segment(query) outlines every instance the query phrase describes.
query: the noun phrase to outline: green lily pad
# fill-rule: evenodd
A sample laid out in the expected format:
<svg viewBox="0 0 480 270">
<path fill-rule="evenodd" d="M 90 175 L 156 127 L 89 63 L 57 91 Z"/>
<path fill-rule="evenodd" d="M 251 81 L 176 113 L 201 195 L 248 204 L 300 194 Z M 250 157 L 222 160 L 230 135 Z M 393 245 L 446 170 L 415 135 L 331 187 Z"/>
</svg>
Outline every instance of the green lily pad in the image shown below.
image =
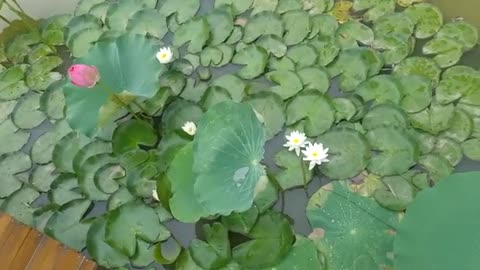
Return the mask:
<svg viewBox="0 0 480 270">
<path fill-rule="evenodd" d="M 409 56 L 411 52 L 411 46 L 409 40 L 406 40 L 398 36 L 390 35 L 387 35 L 378 37 L 373 42 L 371 47 L 379 51 L 380 51 L 386 64 L 397 64 Z"/>
<path fill-rule="evenodd" d="M 110 153 L 112 152 L 112 148 L 111 144 L 106 142 L 100 141 L 93 141 L 83 147 L 75 156 L 73 160 L 73 167 L 74 171 L 78 174 L 86 160 L 92 156 L 103 153 Z"/>
<path fill-rule="evenodd" d="M 32 93 L 26 96 L 21 100 L 20 100 L 14 113 L 12 119 L 16 126 L 22 129 L 30 129 L 35 127 L 41 124 L 45 119 L 44 113 L 40 111 L 40 99 L 41 95 L 37 93 Z"/>
<path fill-rule="evenodd" d="M 147 6 L 140 0 L 130 0 L 128 1 L 119 1 L 112 4 L 108 9 L 106 16 L 106 23 L 110 30 L 121 32 L 126 30 L 130 17 L 133 17 L 134 14 Z"/>
<path fill-rule="evenodd" d="M 374 38 L 374 32 L 368 26 L 357 21 L 352 20 L 340 25 L 336 33 L 337 38 L 342 48 L 343 49 L 354 48 L 359 46 L 359 44 L 369 45 L 373 42 Z"/>
<path fill-rule="evenodd" d="M 433 152 L 438 154 L 447 159 L 452 166 L 456 166 L 462 159 L 463 158 L 463 154 L 462 149 L 459 143 L 451 139 L 447 138 L 438 138 L 435 145 Z"/>
<path fill-rule="evenodd" d="M 384 207 L 391 210 L 396 211 L 402 211 L 406 209 L 409 204 L 413 201 L 414 197 L 414 189 L 412 185 L 408 181 L 408 180 L 401 176 L 388 176 L 390 177 L 385 177 L 381 180 L 384 185 L 384 187 L 379 188 L 375 191 L 374 196 L 378 203 Z"/>
<path fill-rule="evenodd" d="M 235 11 L 235 14 L 240 14 L 248 10 L 251 6 L 254 0 L 237 1 L 235 0 L 216 0 L 215 3 L 215 8 L 217 8 L 221 7 L 225 5 L 231 5 Z"/>
<path fill-rule="evenodd" d="M 454 114 L 450 127 L 441 134 L 444 136 L 450 138 L 458 142 L 463 142 L 469 138 L 473 131 L 474 125 L 473 121 L 471 117 L 468 113 L 461 109 L 457 107 Z"/>
<path fill-rule="evenodd" d="M 317 140 L 329 149 L 329 161 L 320 167 L 320 171 L 325 175 L 331 179 L 347 179 L 355 176 L 359 174 L 367 167 L 370 156 L 370 147 L 364 135 L 353 129 L 342 129 L 338 128 L 330 131 L 319 137 Z"/>
<path fill-rule="evenodd" d="M 68 40 L 67 46 L 68 46 L 74 57 L 84 57 L 93 46 L 93 44 L 99 40 L 103 33 L 96 25 L 94 28 L 89 28 L 80 30 L 72 35 Z"/>
<path fill-rule="evenodd" d="M 201 267 L 205 269 L 215 269 L 226 265 L 231 257 L 230 242 L 228 238 L 228 231 L 224 225 L 220 223 L 214 223 L 211 225 L 207 224 L 203 226 L 206 242 L 201 240 L 195 239 L 191 242 L 189 249 L 193 260 Z"/>
<path fill-rule="evenodd" d="M 311 31 L 307 39 L 311 39 L 317 37 L 318 35 L 323 36 L 334 36 L 339 26 L 339 24 L 336 19 L 332 16 L 328 14 L 319 14 L 310 17 L 311 27 Z"/>
<path fill-rule="evenodd" d="M 171 103 L 165 110 L 162 116 L 161 125 L 161 129 L 163 133 L 170 131 L 181 130 L 183 125 L 188 121 L 196 123 L 201 117 L 203 113 L 202 109 L 196 104 L 188 101 L 182 100 L 177 100 Z"/>
<path fill-rule="evenodd" d="M 66 115 L 69 122 L 73 128 L 86 134 L 92 136 L 97 132 L 97 128 L 99 121 L 99 110 L 107 101 L 110 95 L 109 90 L 119 94 L 125 90 L 134 95 L 145 97 L 153 97 L 159 89 L 160 85 L 158 78 L 164 66 L 160 65 L 155 56 L 158 49 L 154 41 L 138 35 L 125 35 L 116 39 L 99 42 L 89 51 L 88 55 L 81 59 L 77 60 L 78 63 L 94 65 L 98 68 L 102 82 L 98 84 L 93 88 L 88 90 L 80 88 L 70 84 L 64 87 L 64 92 L 67 105 Z M 106 91 L 105 87 L 111 89 Z M 128 61 L 128 65 L 123 63 Z M 137 65 L 134 63 L 142 63 Z"/>
<path fill-rule="evenodd" d="M 0 100 L 12 100 L 18 98 L 29 91 L 29 89 L 23 80 L 24 78 L 24 70 L 19 66 L 14 66 L 5 70 L 0 73 Z"/>
<path fill-rule="evenodd" d="M 287 149 L 283 149 L 275 155 L 275 161 L 276 165 L 280 167 L 280 171 L 275 173 L 275 177 L 282 190 L 285 190 L 296 187 L 305 186 L 311 181 L 313 175 L 312 171 L 308 170 L 307 166 L 301 157 L 299 157 L 293 152 L 287 150 Z"/>
<path fill-rule="evenodd" d="M 42 59 L 43 58 L 55 53 L 54 49 L 45 44 L 42 43 L 37 45 L 28 53 L 28 62 L 32 64 Z"/>
<path fill-rule="evenodd" d="M 406 131 L 411 135 L 411 138 L 415 140 L 417 143 L 419 147 L 421 155 L 422 154 L 427 154 L 431 152 L 432 152 L 436 142 L 436 137 L 426 132 L 416 129 L 413 128 Z"/>
<path fill-rule="evenodd" d="M 343 50 L 336 60 L 336 61 L 329 65 L 329 72 L 331 77 L 339 76 L 339 84 L 341 91 L 352 91 L 361 83 L 366 80 L 369 76 L 369 70 L 370 66 L 366 59 L 364 59 L 360 51 L 356 50 Z"/>
<path fill-rule="evenodd" d="M 295 243 L 287 254 L 284 259 L 279 262 L 273 269 L 283 270 L 300 269 L 322 269 L 322 263 L 319 255 L 314 243 L 309 239 L 299 235 L 296 235 L 296 239 Z"/>
<path fill-rule="evenodd" d="M 451 104 L 443 106 L 443 105 L 433 103 L 430 107 L 418 113 L 410 114 L 411 125 L 416 128 L 420 129 L 435 135 L 442 131 L 447 130 L 450 126 L 454 115 L 455 107 Z"/>
<path fill-rule="evenodd" d="M 332 100 L 336 111 L 335 114 L 335 122 L 339 122 L 343 120 L 349 121 L 350 120 L 354 117 L 357 112 L 357 109 L 354 102 L 350 99 L 346 98 L 336 98 Z"/>
<path fill-rule="evenodd" d="M 311 24 L 309 15 L 305 11 L 301 10 L 293 10 L 289 11 L 282 15 L 282 19 L 284 23 L 285 27 L 285 33 L 283 37 L 286 45 L 289 46 L 298 44 L 304 40 L 309 34 L 311 30 Z"/>
<path fill-rule="evenodd" d="M 313 90 L 307 90 L 301 92 L 296 96 L 287 104 L 286 111 L 287 119 L 286 124 L 289 126 L 296 123 L 301 120 L 306 120 L 305 125 L 305 132 L 308 137 L 314 137 L 319 135 L 328 131 L 335 121 L 335 110 L 332 102 L 329 97 L 325 96 L 317 91 Z"/>
<path fill-rule="evenodd" d="M 287 46 L 284 42 L 282 38 L 275 35 L 274 35 L 268 34 L 270 35 L 263 35 L 257 40 L 255 44 L 265 49 L 268 53 L 273 55 L 278 58 L 280 58 L 286 55 L 287 51 Z"/>
<path fill-rule="evenodd" d="M 465 49 L 471 49 L 477 44 L 478 40 L 478 31 L 475 26 L 469 23 L 462 20 L 457 20 L 450 22 L 443 25 L 436 35 L 436 39 L 437 38 L 447 37 L 453 39 L 462 44 Z"/>
<path fill-rule="evenodd" d="M 409 125 L 408 117 L 402 109 L 392 104 L 387 103 L 385 104 L 380 104 L 370 109 L 368 113 L 363 117 L 362 124 L 365 130 L 369 130 L 382 127 L 393 127 L 401 129 L 408 129 Z"/>
<path fill-rule="evenodd" d="M 206 18 L 200 17 L 193 19 L 180 26 L 176 32 L 173 41 L 173 46 L 178 47 L 190 41 L 188 48 L 188 52 L 192 53 L 196 53 L 200 52 L 207 42 L 210 37 L 210 27 Z"/>
<path fill-rule="evenodd" d="M 373 26 L 373 30 L 376 36 L 383 36 L 381 37 L 390 36 L 397 36 L 404 40 L 408 39 L 414 32 L 415 24 L 412 20 L 407 14 L 403 13 L 393 13 L 395 14 L 390 14 L 382 16 L 375 21 Z"/>
<path fill-rule="evenodd" d="M 157 137 L 151 125 L 144 121 L 132 120 L 127 122 L 120 125 L 115 131 L 113 135 L 112 144 L 113 148 L 113 152 L 117 154 L 121 154 L 131 150 L 137 149 L 140 145 L 147 146 L 154 146 L 157 141 Z"/>
<path fill-rule="evenodd" d="M 371 78 L 359 85 L 355 91 L 360 96 L 366 101 L 370 101 L 372 100 L 377 104 L 385 103 L 390 102 L 394 104 L 399 104 L 401 100 L 403 95 L 401 87 L 397 80 L 391 75 L 378 75 Z"/>
<path fill-rule="evenodd" d="M 394 0 L 388 0 L 384 1 L 379 1 L 373 4 L 363 15 L 363 19 L 368 22 L 371 21 L 375 21 L 385 15 L 391 15 L 395 10 L 396 5 L 396 1 Z"/>
<path fill-rule="evenodd" d="M 412 75 L 413 76 L 402 76 L 396 77 L 401 86 L 402 91 L 404 95 L 401 101 L 400 106 L 408 113 L 414 113 L 419 112 L 427 108 L 430 104 L 432 100 L 432 87 L 430 81 L 424 77 Z M 438 101 L 438 94 L 437 96 L 436 96 Z"/>
<path fill-rule="evenodd" d="M 264 72 L 267 62 L 268 58 L 268 54 L 266 50 L 260 47 L 254 45 L 250 45 L 239 51 L 235 54 L 232 60 L 232 64 L 245 65 L 238 73 L 238 76 L 244 79 L 253 79 L 259 76 Z"/>
<path fill-rule="evenodd" d="M 246 85 L 244 81 L 236 76 L 231 74 L 225 74 L 225 75 L 218 77 L 210 83 L 214 86 L 218 86 L 223 88 L 227 90 L 231 97 L 233 101 L 239 102 L 244 98 Z"/>
<path fill-rule="evenodd" d="M 442 270 L 455 268 L 469 270 L 474 270 L 480 261 L 473 251 L 479 247 L 477 242 L 471 241 L 472 237 L 476 238 L 478 234 L 477 230 L 478 220 L 472 217 L 478 212 L 478 205 L 473 202 L 477 196 L 476 192 L 478 185 L 478 172 L 470 172 L 472 173 L 455 174 L 444 179 L 431 189 L 421 192 L 408 209 L 407 213 L 398 229 L 394 247 L 395 257 L 395 268 L 399 270 L 419 270 L 428 268 Z M 437 207 L 443 211 L 431 211 Z M 451 215 L 455 215 L 456 219 L 451 219 Z M 447 247 L 444 243 L 448 243 Z"/>
<path fill-rule="evenodd" d="M 33 214 L 35 209 L 30 206 L 40 195 L 37 191 L 28 187 L 20 189 L 13 193 L 1 204 L 0 209 L 3 212 L 7 213 L 12 216 L 18 221 L 29 226 L 33 226 L 34 220 Z"/>
<path fill-rule="evenodd" d="M 261 36 L 270 35 L 274 35 L 279 37 L 283 37 L 284 29 L 284 24 L 280 16 L 270 11 L 265 11 L 257 14 L 252 15 L 248 22 L 245 26 L 244 30 L 244 34 L 242 40 L 247 43 L 251 43 L 257 39 Z"/>
<path fill-rule="evenodd" d="M 327 70 L 320 67 L 308 67 L 302 69 L 298 71 L 298 75 L 301 79 L 303 83 L 305 89 L 313 89 L 325 94 L 329 90 L 330 86 L 330 78 Z"/>
<path fill-rule="evenodd" d="M 326 11 L 330 11 L 334 6 L 334 0 L 314 0 L 312 1 L 304 1 L 304 8 L 305 10 L 309 10 L 309 14 L 320 14 Z"/>
<path fill-rule="evenodd" d="M 282 14 L 289 11 L 295 10 L 299 10 L 303 9 L 303 1 L 299 0 L 279 0 L 276 9 L 276 13 L 281 14 Z"/>
<path fill-rule="evenodd" d="M 206 18 L 210 27 L 211 31 L 209 43 L 212 46 L 219 45 L 223 43 L 231 34 L 234 28 L 234 24 L 233 19 L 231 14 L 223 10 L 218 9 L 211 12 Z"/>
<path fill-rule="evenodd" d="M 0 137 L 5 143 L 0 144 L 0 155 L 17 151 L 21 149 L 27 142 L 30 136 L 29 133 L 21 130 L 9 119 L 0 124 Z"/>
<path fill-rule="evenodd" d="M 232 100 L 231 96 L 227 90 L 227 89 L 221 87 L 215 86 L 211 87 L 208 87 L 200 102 L 201 106 L 206 110 L 217 104 L 225 101 Z"/>
<path fill-rule="evenodd" d="M 235 232 L 243 234 L 248 234 L 256 223 L 258 219 L 259 213 L 259 209 L 255 206 L 245 212 L 239 213 L 234 212 L 228 216 L 222 217 L 222 223 L 227 227 L 229 231 Z"/>
<path fill-rule="evenodd" d="M 48 194 L 48 198 L 51 203 L 61 206 L 73 200 L 80 199 L 84 197 L 80 192 L 75 190 L 78 188 L 78 184 L 76 176 L 73 174 L 67 173 L 58 175 L 56 179 L 51 183 L 50 188 L 51 188 Z"/>
<path fill-rule="evenodd" d="M 170 233 L 160 222 L 156 214 L 154 209 L 147 206 L 140 202 L 134 201 L 122 205 L 108 213 L 105 234 L 105 242 L 118 251 L 130 257 L 134 256 L 137 249 L 137 238 L 152 243 L 159 241 L 165 240 L 170 237 Z"/>
<path fill-rule="evenodd" d="M 312 66 L 316 63 L 318 58 L 317 59 L 316 49 L 314 46 L 307 44 L 299 44 L 292 46 L 288 49 L 287 53 L 287 57 L 289 57 L 295 63 L 297 68 L 302 68 Z"/>
<path fill-rule="evenodd" d="M 134 256 L 130 259 L 132 266 L 142 268 L 146 267 L 152 263 L 154 259 L 154 254 L 153 256 L 154 248 L 151 244 L 140 239 L 137 239 L 137 248 Z"/>
<path fill-rule="evenodd" d="M 193 172 L 195 176 L 194 192 L 197 199 L 206 209 L 209 214 L 222 214 L 227 215 L 233 211 L 244 211 L 250 208 L 253 202 L 256 185 L 265 174 L 263 167 L 259 163 L 263 158 L 263 145 L 266 139 L 264 130 L 253 110 L 249 105 L 230 102 L 223 102 L 209 109 L 199 121 L 197 132 L 194 138 L 194 160 L 199 160 L 203 162 L 193 164 Z M 216 140 L 224 140 L 227 144 L 216 144 Z M 229 129 L 221 128 L 228 125 Z"/>
<path fill-rule="evenodd" d="M 88 200 L 78 199 L 80 200 L 74 200 L 60 207 L 54 215 L 49 220 L 45 228 L 45 233 L 63 243 L 69 247 L 78 251 L 85 249 L 87 234 L 91 224 L 91 220 L 89 221 L 81 220 L 83 216 L 87 213 L 92 203 Z"/>
<path fill-rule="evenodd" d="M 480 159 L 480 139 L 475 138 L 473 139 L 467 140 L 463 142 L 461 146 L 466 157 L 467 157 L 472 160 L 479 161 Z"/>
<path fill-rule="evenodd" d="M 131 202 L 135 200 L 135 197 L 129 192 L 127 188 L 123 187 L 120 187 L 116 192 L 111 195 L 107 203 L 107 207 L 108 211 L 111 211 L 116 208 L 126 203 Z"/>
<path fill-rule="evenodd" d="M 435 55 L 433 58 L 438 65 L 442 68 L 449 67 L 458 63 L 463 55 L 463 45 L 456 40 L 448 37 L 436 37 L 425 44 L 422 49 L 423 54 L 428 55 Z"/>
<path fill-rule="evenodd" d="M 51 120 L 59 120 L 65 117 L 64 110 L 65 112 L 65 97 L 63 93 L 62 87 L 64 82 L 60 81 L 51 85 L 50 85 L 42 95 L 40 99 L 40 110 L 44 112 L 47 117 Z"/>
<path fill-rule="evenodd" d="M 168 31 L 167 26 L 166 17 L 161 15 L 158 10 L 141 10 L 135 13 L 130 19 L 127 26 L 127 31 L 137 34 L 144 35 L 150 35 L 155 37 L 159 39 L 162 39 Z"/>
<path fill-rule="evenodd" d="M 76 155 L 89 141 L 86 137 L 76 132 L 71 132 L 60 140 L 54 148 L 53 153 L 53 162 L 58 170 L 62 172 L 74 172 L 73 167 L 73 161 Z"/>
<path fill-rule="evenodd" d="M 104 1 L 102 0 L 80 0 L 77 5 L 74 12 L 75 16 L 79 16 L 89 12 L 90 9 L 97 4 L 98 4 Z"/>
<path fill-rule="evenodd" d="M 444 157 L 437 154 L 430 154 L 420 157 L 418 162 L 421 167 L 426 171 L 431 179 L 435 182 L 437 182 L 450 175 L 454 170 L 449 161 Z"/>
<path fill-rule="evenodd" d="M 9 119 L 9 118 L 11 114 L 14 110 L 16 106 L 17 102 L 16 100 L 13 100 L 9 101 L 0 101 L 0 123 L 4 122 L 5 120 Z"/>
<path fill-rule="evenodd" d="M 120 165 L 111 163 L 103 166 L 95 173 L 94 178 L 94 182 L 96 187 L 101 191 L 108 194 L 112 194 L 119 189 L 119 183 L 116 182 L 120 180 L 126 176 L 126 170 Z"/>
<path fill-rule="evenodd" d="M 103 153 L 101 154 L 93 155 L 84 161 L 80 169 L 77 174 L 79 187 L 82 191 L 89 199 L 94 200 L 107 200 L 109 196 L 104 192 L 99 189 L 95 184 L 95 176 L 98 170 L 104 167 L 105 165 L 118 163 L 118 158 L 108 153 Z"/>
<path fill-rule="evenodd" d="M 271 267 L 277 264 L 289 251 L 293 241 L 294 236 L 288 220 L 282 214 L 270 211 L 269 211 L 259 217 L 257 222 L 248 235 L 252 240 L 241 244 L 234 247 L 232 251 L 234 260 L 242 266 L 246 268 L 262 268 Z"/>
<path fill-rule="evenodd" d="M 53 128 L 48 131 L 38 138 L 33 145 L 31 149 L 31 157 L 34 162 L 38 164 L 45 164 L 51 161 L 53 157 L 53 153 L 55 146 L 64 136 L 68 134 L 72 131 L 68 124 L 64 121 L 58 121 L 53 127 Z"/>
<path fill-rule="evenodd" d="M 33 221 L 34 227 L 35 229 L 43 233 L 48 221 L 59 207 L 58 205 L 53 204 L 49 204 L 34 211 L 33 215 L 34 223 Z"/>
<path fill-rule="evenodd" d="M 415 24 L 415 37 L 419 39 L 424 39 L 432 36 L 439 31 L 443 24 L 443 18 L 442 13 L 439 8 L 429 3 L 420 3 L 410 7 L 405 10 L 405 12 Z"/>
<path fill-rule="evenodd" d="M 0 198 L 4 198 L 10 195 L 15 191 L 22 187 L 22 183 L 14 176 L 18 173 L 24 172 L 30 169 L 32 165 L 31 161 L 28 155 L 21 152 L 17 152 L 13 153 L 0 156 L 0 170 L 2 177 L 0 192 Z"/>
<path fill-rule="evenodd" d="M 407 58 L 401 62 L 395 67 L 394 71 L 394 75 L 417 75 L 425 77 L 431 80 L 433 86 L 437 85 L 440 79 L 441 70 L 438 66 L 432 59 L 421 57 L 414 56 Z"/>
<path fill-rule="evenodd" d="M 393 267 L 393 260 L 388 255 L 393 249 L 394 232 L 398 223 L 398 218 L 395 213 L 382 207 L 370 198 L 363 197 L 351 191 L 344 182 L 333 182 L 321 188 L 311 197 L 307 205 L 307 217 L 314 231 L 310 236 L 317 248 L 324 256 L 327 265 L 336 269 L 352 270 L 357 269 L 375 269 L 383 267 Z"/>
<path fill-rule="evenodd" d="M 265 11 L 272 11 L 272 12 L 276 10 L 279 0 L 254 0 L 252 6 L 253 10 L 252 11 L 252 15 Z"/>
<path fill-rule="evenodd" d="M 176 19 L 180 24 L 184 23 L 193 18 L 198 11 L 200 7 L 200 2 L 197 0 L 188 0 L 180 2 L 173 0 L 166 0 L 161 4 L 160 8 L 160 12 L 166 16 L 176 13 Z"/>
<path fill-rule="evenodd" d="M 285 100 L 292 97 L 296 94 L 303 89 L 303 85 L 302 81 L 298 75 L 290 71 L 274 71 L 264 75 L 271 81 L 278 84 L 278 86 L 275 86 L 270 89 L 273 92 L 277 94 L 283 99 Z"/>
<path fill-rule="evenodd" d="M 58 174 L 54 172 L 56 168 L 54 164 L 50 163 L 49 164 L 38 166 L 33 169 L 30 175 L 29 179 L 29 183 L 36 189 L 41 192 L 48 192 L 50 189 L 51 182 L 52 183 L 55 179 L 57 175 Z"/>
<path fill-rule="evenodd" d="M 318 63 L 324 67 L 331 63 L 338 55 L 340 52 L 340 46 L 337 40 L 334 36 L 318 36 L 310 41 L 309 44 L 315 48 L 318 55 Z"/>
<path fill-rule="evenodd" d="M 286 121 L 286 118 L 284 110 L 284 102 L 277 94 L 268 92 L 261 92 L 257 94 L 250 95 L 246 98 L 244 102 L 250 104 L 254 108 L 256 113 L 260 114 L 263 120 L 263 124 L 265 125 L 266 132 L 266 136 L 267 140 L 271 139 L 282 130 Z"/>
<path fill-rule="evenodd" d="M 477 93 L 478 89 L 480 86 L 480 72 L 470 67 L 464 66 L 455 66 L 448 69 L 442 74 L 442 78 L 436 90 L 436 100 L 442 104 L 446 104 L 457 100 L 461 98 L 462 103 L 473 105 L 480 105 L 480 100 Z"/>
</svg>

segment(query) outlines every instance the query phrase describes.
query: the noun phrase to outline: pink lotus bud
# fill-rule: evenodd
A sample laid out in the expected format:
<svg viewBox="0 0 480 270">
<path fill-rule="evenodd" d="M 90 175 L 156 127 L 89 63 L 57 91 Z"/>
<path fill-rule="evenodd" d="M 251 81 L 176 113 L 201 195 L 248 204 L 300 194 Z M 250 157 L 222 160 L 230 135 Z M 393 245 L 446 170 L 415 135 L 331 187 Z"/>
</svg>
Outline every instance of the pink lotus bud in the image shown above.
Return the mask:
<svg viewBox="0 0 480 270">
<path fill-rule="evenodd" d="M 77 65 L 73 65 L 68 69 L 68 73 L 70 78 L 71 83 L 79 87 L 89 88 L 93 88 L 100 79 L 100 76 L 98 70 L 95 66 L 91 66 L 82 64 L 75 64 Z"/>
</svg>

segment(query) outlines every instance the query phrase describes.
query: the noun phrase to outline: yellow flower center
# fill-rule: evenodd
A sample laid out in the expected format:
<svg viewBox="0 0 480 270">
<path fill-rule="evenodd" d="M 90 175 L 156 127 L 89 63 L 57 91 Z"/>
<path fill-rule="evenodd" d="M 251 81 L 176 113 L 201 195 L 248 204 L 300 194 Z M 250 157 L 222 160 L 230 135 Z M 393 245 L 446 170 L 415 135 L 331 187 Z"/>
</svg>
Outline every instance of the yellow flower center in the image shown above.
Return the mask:
<svg viewBox="0 0 480 270">
<path fill-rule="evenodd" d="M 300 139 L 298 138 L 294 138 L 293 141 L 294 144 L 299 144 L 300 143 Z"/>
<path fill-rule="evenodd" d="M 166 53 L 162 53 L 161 56 L 161 58 L 166 58 L 167 56 L 167 54 Z"/>
<path fill-rule="evenodd" d="M 313 151 L 315 152 L 312 152 L 312 156 L 316 158 L 317 156 L 318 158 L 319 154 L 317 151 Z"/>
</svg>

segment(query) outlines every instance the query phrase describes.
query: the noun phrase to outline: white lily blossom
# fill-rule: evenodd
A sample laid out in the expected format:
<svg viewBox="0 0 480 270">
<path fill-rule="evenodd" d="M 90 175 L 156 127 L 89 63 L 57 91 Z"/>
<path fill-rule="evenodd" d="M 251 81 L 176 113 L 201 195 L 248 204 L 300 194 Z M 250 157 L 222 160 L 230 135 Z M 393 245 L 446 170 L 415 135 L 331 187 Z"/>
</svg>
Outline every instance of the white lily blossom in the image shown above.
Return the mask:
<svg viewBox="0 0 480 270">
<path fill-rule="evenodd" d="M 287 143 L 283 145 L 285 146 L 283 147 L 288 147 L 288 150 L 291 151 L 295 150 L 296 155 L 299 156 L 300 154 L 301 149 L 305 147 L 308 142 L 305 133 L 300 132 L 297 130 L 295 130 L 290 133 L 290 135 L 286 135 Z"/>
<path fill-rule="evenodd" d="M 186 122 L 182 127 L 183 131 L 192 136 L 195 135 L 197 128 L 195 124 L 195 123 L 188 121 L 190 122 Z"/>
<path fill-rule="evenodd" d="M 310 143 L 303 152 L 304 156 L 303 160 L 308 161 L 310 162 L 309 166 L 309 170 L 311 170 L 317 165 L 321 165 L 322 163 L 329 162 L 328 155 L 328 148 L 324 148 L 322 143 L 316 143 L 312 144 Z"/>
<path fill-rule="evenodd" d="M 159 201 L 160 201 L 159 197 L 158 196 L 157 190 L 155 189 L 153 189 L 152 192 L 152 196 L 154 200 Z"/>
<path fill-rule="evenodd" d="M 173 54 L 170 48 L 171 47 L 163 47 L 165 48 L 161 48 L 157 53 L 156 56 L 159 62 L 163 64 L 166 64 L 171 62 L 173 58 Z"/>
</svg>

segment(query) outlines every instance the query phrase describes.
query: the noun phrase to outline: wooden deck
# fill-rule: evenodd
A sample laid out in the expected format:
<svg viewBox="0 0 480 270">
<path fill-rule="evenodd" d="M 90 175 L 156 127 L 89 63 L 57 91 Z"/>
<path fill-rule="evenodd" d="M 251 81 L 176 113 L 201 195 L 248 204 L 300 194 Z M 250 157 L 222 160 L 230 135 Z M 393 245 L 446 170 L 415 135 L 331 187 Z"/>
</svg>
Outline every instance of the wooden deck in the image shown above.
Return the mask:
<svg viewBox="0 0 480 270">
<path fill-rule="evenodd" d="M 96 269 L 95 263 L 75 251 L 64 246 L 55 240 L 14 220 L 10 216 L 0 213 L 0 269 L 5 270 L 92 270 Z"/>
</svg>

